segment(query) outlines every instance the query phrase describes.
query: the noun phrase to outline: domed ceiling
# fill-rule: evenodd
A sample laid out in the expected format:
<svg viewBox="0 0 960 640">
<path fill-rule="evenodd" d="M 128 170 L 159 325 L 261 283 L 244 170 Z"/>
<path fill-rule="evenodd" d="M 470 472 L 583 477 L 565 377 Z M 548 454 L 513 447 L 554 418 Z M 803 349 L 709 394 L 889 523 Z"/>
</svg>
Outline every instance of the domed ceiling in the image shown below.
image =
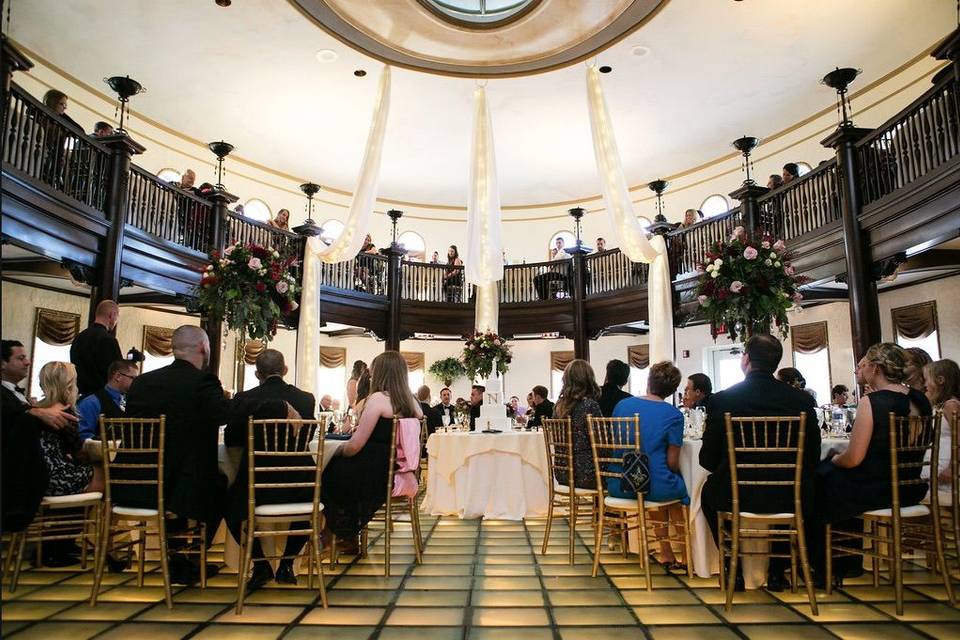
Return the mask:
<svg viewBox="0 0 960 640">
<path fill-rule="evenodd" d="M 834 66 L 856 66 L 864 71 L 852 89 L 863 87 L 918 57 L 953 28 L 956 8 L 951 0 L 929 0 L 919 12 L 916 3 L 899 0 L 743 0 L 675 0 L 668 2 L 613 0 L 542 0 L 515 20 L 493 29 L 470 29 L 442 21 L 419 0 L 327 0 L 321 4 L 345 20 L 352 15 L 376 42 L 428 62 L 483 67 L 551 59 L 596 35 L 634 9 L 639 27 L 594 56 L 613 71 L 602 78 L 628 182 L 637 184 L 694 167 L 730 152 L 730 141 L 746 133 L 764 138 L 834 104 L 834 94 L 817 80 Z M 149 90 L 133 98 L 131 130 L 136 137 L 138 118 L 148 118 L 193 141 L 228 140 L 236 146 L 234 168 L 250 161 L 301 182 L 308 179 L 347 193 L 353 189 L 367 136 L 381 62 L 330 35 L 307 11 L 321 7 L 319 0 L 236 0 L 227 8 L 206 0 L 34 0 L 14 3 L 10 35 L 30 53 L 60 69 L 63 75 L 108 94 L 103 77 L 129 74 Z M 588 120 L 584 65 L 583 61 L 534 75 L 487 79 L 503 205 L 514 207 L 579 200 L 599 193 Z M 380 184 L 381 198 L 446 207 L 465 206 L 474 79 L 416 71 L 396 67 Z M 510 33 L 543 19 L 539 39 L 532 50 Z M 433 30 L 414 30 L 414 21 L 389 17 L 414 14 Z M 113 107 L 91 103 L 101 116 L 113 117 Z M 475 44 L 489 37 L 504 39 L 505 46 Z M 457 37 L 436 44 L 430 38 L 449 31 Z M 71 112 L 93 120 L 75 104 Z"/>
</svg>

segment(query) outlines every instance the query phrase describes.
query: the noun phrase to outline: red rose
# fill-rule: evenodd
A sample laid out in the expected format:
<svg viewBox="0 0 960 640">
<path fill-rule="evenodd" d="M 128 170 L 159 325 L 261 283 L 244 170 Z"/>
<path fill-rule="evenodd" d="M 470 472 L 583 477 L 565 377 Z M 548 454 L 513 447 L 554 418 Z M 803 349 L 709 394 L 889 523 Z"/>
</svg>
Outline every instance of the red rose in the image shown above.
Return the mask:
<svg viewBox="0 0 960 640">
<path fill-rule="evenodd" d="M 266 285 L 262 282 L 257 282 L 255 286 L 256 290 L 260 293 L 262 293 L 266 291 Z"/>
<path fill-rule="evenodd" d="M 722 301 L 726 300 L 729 295 L 729 290 L 725 288 L 722 288 L 717 291 L 716 296 L 717 300 Z"/>
</svg>

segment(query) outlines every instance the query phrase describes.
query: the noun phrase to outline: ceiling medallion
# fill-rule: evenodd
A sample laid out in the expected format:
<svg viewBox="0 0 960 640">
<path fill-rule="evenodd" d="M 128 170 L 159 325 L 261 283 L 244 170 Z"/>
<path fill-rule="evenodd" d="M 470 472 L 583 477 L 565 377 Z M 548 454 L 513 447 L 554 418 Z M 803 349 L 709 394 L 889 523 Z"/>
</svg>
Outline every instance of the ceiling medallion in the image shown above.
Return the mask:
<svg viewBox="0 0 960 640">
<path fill-rule="evenodd" d="M 287 0 L 309 20 L 348 46 L 385 64 L 434 74 L 463 77 L 490 78 L 532 75 L 566 67 L 595 56 L 634 32 L 658 13 L 670 0 L 505 0 L 418 0 L 414 2 L 362 2 L 355 0 Z"/>
</svg>

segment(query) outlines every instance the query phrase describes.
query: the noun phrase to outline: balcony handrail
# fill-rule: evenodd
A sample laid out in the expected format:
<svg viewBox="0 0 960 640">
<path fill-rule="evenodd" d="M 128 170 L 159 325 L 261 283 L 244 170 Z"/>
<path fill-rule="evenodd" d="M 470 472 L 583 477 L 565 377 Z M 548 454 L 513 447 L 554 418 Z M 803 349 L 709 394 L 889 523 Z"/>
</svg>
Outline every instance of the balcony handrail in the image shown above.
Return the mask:
<svg viewBox="0 0 960 640">
<path fill-rule="evenodd" d="M 132 226 L 161 239 L 203 253 L 207 252 L 214 244 L 213 231 L 214 208 L 210 202 L 163 180 L 142 168 L 131 164 L 127 189 L 127 201 L 126 222 Z"/>
<path fill-rule="evenodd" d="M 110 149 L 94 136 L 87 133 L 77 124 L 71 120 L 62 118 L 48 107 L 39 99 L 34 96 L 17 83 L 11 82 L 7 101 L 4 102 L 6 110 L 11 98 L 15 97 L 23 101 L 28 103 L 33 107 L 43 112 L 59 127 L 67 130 L 79 137 L 86 138 L 90 145 L 107 154 L 110 154 Z"/>
<path fill-rule="evenodd" d="M 949 85 L 955 82 L 953 74 L 946 74 L 930 87 L 921 95 L 895 114 L 882 124 L 874 128 L 872 132 L 857 142 L 856 146 L 861 148 L 869 145 L 887 133 L 893 130 L 906 119 L 921 109 L 936 95 Z"/>
<path fill-rule="evenodd" d="M 262 222 L 228 210 L 226 216 L 230 219 L 236 220 L 238 223 L 245 224 L 258 228 L 268 233 L 280 236 L 295 241 L 299 240 L 302 237 L 291 231 L 278 228 Z"/>
<path fill-rule="evenodd" d="M 143 167 L 131 163 L 131 172 L 136 174 L 146 180 L 153 183 L 163 190 L 169 190 L 181 197 L 193 201 L 199 205 L 211 207 L 210 201 L 190 191 L 181 188 L 177 185 L 168 181 L 164 180 Z"/>
</svg>

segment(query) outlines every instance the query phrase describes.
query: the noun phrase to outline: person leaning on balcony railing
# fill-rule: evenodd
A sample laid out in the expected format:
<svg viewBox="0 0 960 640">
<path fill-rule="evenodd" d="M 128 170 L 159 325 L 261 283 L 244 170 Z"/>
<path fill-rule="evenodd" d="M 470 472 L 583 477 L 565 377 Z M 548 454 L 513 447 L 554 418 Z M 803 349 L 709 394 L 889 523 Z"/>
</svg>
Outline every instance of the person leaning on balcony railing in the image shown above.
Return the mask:
<svg viewBox="0 0 960 640">
<path fill-rule="evenodd" d="M 114 135 L 115 132 L 113 126 L 104 121 L 99 121 L 95 123 L 93 132 L 91 135 L 95 138 L 100 138 Z"/>
<path fill-rule="evenodd" d="M 800 177 L 798 164 L 791 162 L 785 164 L 783 167 L 782 174 L 783 184 L 789 184 Z"/>
<path fill-rule="evenodd" d="M 73 143 L 67 142 L 70 134 L 56 125 L 55 121 L 49 121 L 44 130 L 45 158 L 43 168 L 43 180 L 52 183 L 56 182 L 58 186 L 63 187 L 67 177 L 64 173 L 73 147 Z M 51 89 L 44 94 L 43 102 L 61 121 L 69 123 L 82 130 L 82 127 L 67 114 L 68 98 L 62 91 Z"/>
<path fill-rule="evenodd" d="M 771 174 L 769 177 L 767 185 L 766 185 L 768 189 L 773 190 L 783 186 L 784 182 L 783 177 L 778 174 Z"/>
<path fill-rule="evenodd" d="M 450 245 L 447 254 L 447 267 L 444 273 L 442 286 L 446 302 L 457 302 L 462 289 L 464 280 L 463 263 L 459 256 L 457 245 Z"/>
<path fill-rule="evenodd" d="M 279 211 L 276 216 L 271 218 L 267 223 L 270 226 L 280 230 L 289 231 L 289 218 L 290 214 L 289 210 L 284 208 Z"/>
</svg>

